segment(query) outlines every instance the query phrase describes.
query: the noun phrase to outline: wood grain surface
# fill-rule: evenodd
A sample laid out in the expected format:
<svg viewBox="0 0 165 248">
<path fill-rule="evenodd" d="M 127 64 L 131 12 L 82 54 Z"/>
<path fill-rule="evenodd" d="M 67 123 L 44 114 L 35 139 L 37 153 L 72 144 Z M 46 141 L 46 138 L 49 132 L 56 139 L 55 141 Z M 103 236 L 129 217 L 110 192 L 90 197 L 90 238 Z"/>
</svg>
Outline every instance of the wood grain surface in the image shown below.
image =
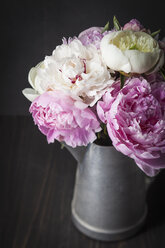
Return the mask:
<svg viewBox="0 0 165 248">
<path fill-rule="evenodd" d="M 70 207 L 72 198 L 76 168 L 76 162 L 65 148 L 61 149 L 61 145 L 57 142 L 48 145 L 45 138 L 34 125 L 31 117 L 15 116 L 0 116 L 0 136 L 1 146 L 0 159 L 1 163 L 0 184 L 0 248 L 97 248 L 165 248 L 165 170 L 160 173 L 150 187 L 147 194 L 148 214 L 146 223 L 142 230 L 135 236 L 123 241 L 110 243 L 96 241 L 86 237 L 77 230 L 72 224 Z"/>
</svg>

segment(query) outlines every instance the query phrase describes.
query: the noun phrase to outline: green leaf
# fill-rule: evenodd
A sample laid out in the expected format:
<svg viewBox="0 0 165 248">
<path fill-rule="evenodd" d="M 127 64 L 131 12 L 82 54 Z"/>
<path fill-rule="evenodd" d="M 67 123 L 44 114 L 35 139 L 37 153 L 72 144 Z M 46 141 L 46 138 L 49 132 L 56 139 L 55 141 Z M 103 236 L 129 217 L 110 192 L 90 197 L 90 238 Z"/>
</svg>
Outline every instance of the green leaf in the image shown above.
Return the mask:
<svg viewBox="0 0 165 248">
<path fill-rule="evenodd" d="M 157 34 L 159 34 L 161 30 L 160 29 L 152 33 L 151 32 L 151 36 L 154 38 Z"/>
<path fill-rule="evenodd" d="M 65 146 L 62 142 L 61 144 L 61 148 L 62 150 Z"/>
<path fill-rule="evenodd" d="M 164 80 L 165 80 L 165 70 L 162 68 L 160 71 L 161 74 Z"/>
<path fill-rule="evenodd" d="M 104 27 L 101 33 L 105 33 L 104 32 L 109 30 L 109 20 Z"/>
<path fill-rule="evenodd" d="M 122 89 L 124 85 L 125 81 L 125 76 L 122 74 L 120 74 L 120 89 Z"/>
<path fill-rule="evenodd" d="M 138 50 L 137 46 L 136 45 L 135 43 L 133 46 L 128 49 L 131 50 Z"/>
<path fill-rule="evenodd" d="M 98 139 L 102 138 L 101 137 L 101 133 L 99 131 L 97 134 Z"/>
<path fill-rule="evenodd" d="M 109 134 L 107 132 L 107 128 L 105 124 L 104 125 L 104 135 L 105 135 Z"/>
<path fill-rule="evenodd" d="M 119 22 L 116 17 L 115 15 L 113 18 L 113 21 L 114 27 L 117 31 L 121 30 L 121 26 Z"/>
<path fill-rule="evenodd" d="M 100 125 L 102 129 L 102 133 L 103 132 L 105 136 L 109 133 L 107 133 L 107 128 L 105 123 L 101 123 Z"/>
</svg>

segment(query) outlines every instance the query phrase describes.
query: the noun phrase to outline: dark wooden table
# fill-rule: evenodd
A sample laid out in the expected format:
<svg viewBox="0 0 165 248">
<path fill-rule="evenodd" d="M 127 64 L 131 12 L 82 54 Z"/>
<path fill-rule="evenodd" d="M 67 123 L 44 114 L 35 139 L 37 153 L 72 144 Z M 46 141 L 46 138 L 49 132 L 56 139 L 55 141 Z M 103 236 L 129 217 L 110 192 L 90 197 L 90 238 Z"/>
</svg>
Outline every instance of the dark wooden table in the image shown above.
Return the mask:
<svg viewBox="0 0 165 248">
<path fill-rule="evenodd" d="M 0 248 L 96 248 L 102 248 L 106 247 L 115 248 L 165 248 L 165 171 L 162 171 L 157 177 L 151 186 L 147 194 L 148 216 L 144 228 L 135 236 L 129 239 L 118 242 L 108 243 L 95 241 L 81 234 L 73 225 L 71 219 L 70 207 L 73 191 L 76 166 L 76 162 L 65 148 L 62 150 L 58 142 L 48 145 L 45 138 L 34 125 L 30 116 L 0 116 L 0 134 L 1 148 L 0 159 L 1 163 L 0 184 L 0 231 Z"/>
</svg>

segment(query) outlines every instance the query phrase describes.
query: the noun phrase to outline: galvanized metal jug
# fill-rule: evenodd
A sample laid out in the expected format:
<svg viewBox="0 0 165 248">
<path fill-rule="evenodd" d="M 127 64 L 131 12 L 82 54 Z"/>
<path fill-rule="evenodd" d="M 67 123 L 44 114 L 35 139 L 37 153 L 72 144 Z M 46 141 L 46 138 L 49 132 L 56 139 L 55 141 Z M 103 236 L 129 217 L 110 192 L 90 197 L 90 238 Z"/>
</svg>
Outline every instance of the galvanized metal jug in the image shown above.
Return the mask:
<svg viewBox="0 0 165 248">
<path fill-rule="evenodd" d="M 106 241 L 114 241 L 124 239 L 133 235 L 140 229 L 144 222 L 147 213 L 146 200 L 146 179 L 144 174 L 138 167 L 133 160 L 117 151 L 114 147 L 100 146 L 93 143 L 86 147 L 79 147 L 74 149 L 67 146 L 67 148 L 72 154 L 78 162 L 74 194 L 72 202 L 72 218 L 75 225 L 81 232 L 94 239 Z"/>
</svg>

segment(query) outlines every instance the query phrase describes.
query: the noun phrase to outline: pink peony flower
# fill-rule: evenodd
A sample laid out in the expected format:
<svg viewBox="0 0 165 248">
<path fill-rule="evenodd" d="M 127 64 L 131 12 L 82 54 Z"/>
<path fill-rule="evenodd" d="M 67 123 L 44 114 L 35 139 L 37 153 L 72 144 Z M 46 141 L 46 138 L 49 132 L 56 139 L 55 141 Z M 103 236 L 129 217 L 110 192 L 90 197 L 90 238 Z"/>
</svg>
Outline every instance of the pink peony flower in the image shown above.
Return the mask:
<svg viewBox="0 0 165 248">
<path fill-rule="evenodd" d="M 101 131 L 100 125 L 95 115 L 86 105 L 81 102 L 77 102 L 70 97 L 59 91 L 49 91 L 44 93 L 35 99 L 32 103 L 29 110 L 33 117 L 35 123 L 38 127 L 41 132 L 47 136 L 48 143 L 52 143 L 55 139 L 61 142 L 63 141 L 70 146 L 74 147 L 79 146 L 85 146 L 89 143 L 94 141 L 96 138 L 95 132 Z"/>
<path fill-rule="evenodd" d="M 82 43 L 82 44 L 86 46 L 91 44 L 95 45 L 98 50 L 100 47 L 100 42 L 104 35 L 103 33 L 102 35 L 102 32 L 103 28 L 101 27 L 92 27 L 83 31 L 79 34 L 78 38 Z"/>
<path fill-rule="evenodd" d="M 97 111 L 100 118 L 107 126 L 108 133 L 116 149 L 126 155 L 134 159 L 136 163 L 147 175 L 152 176 L 156 175 L 161 168 L 165 168 L 165 82 L 156 82 L 151 85 L 143 78 L 133 78 L 127 80 L 124 87 L 120 90 L 120 83 L 118 80 L 104 96 L 102 101 L 97 102 Z"/>
<path fill-rule="evenodd" d="M 143 31 L 144 29 L 144 28 L 138 20 L 134 19 L 132 19 L 132 20 L 124 25 L 123 30 L 128 30 L 139 31 Z"/>
<path fill-rule="evenodd" d="M 147 75 L 145 75 L 145 79 L 151 84 L 157 82 L 162 82 L 163 80 L 163 78 L 160 72 L 155 72 Z"/>
</svg>

